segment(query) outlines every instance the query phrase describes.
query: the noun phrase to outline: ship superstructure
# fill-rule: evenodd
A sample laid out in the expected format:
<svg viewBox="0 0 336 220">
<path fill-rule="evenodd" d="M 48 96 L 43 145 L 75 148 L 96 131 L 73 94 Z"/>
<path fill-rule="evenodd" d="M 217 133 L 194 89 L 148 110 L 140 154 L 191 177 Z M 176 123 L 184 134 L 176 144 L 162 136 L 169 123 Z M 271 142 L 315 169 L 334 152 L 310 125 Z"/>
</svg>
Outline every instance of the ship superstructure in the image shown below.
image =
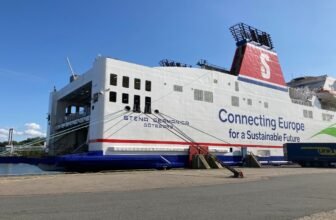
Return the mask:
<svg viewBox="0 0 336 220">
<path fill-rule="evenodd" d="M 230 70 L 211 64 L 204 60 L 198 62 L 199 68 L 168 60 L 162 60 L 159 67 L 150 67 L 122 61 L 107 57 L 97 57 L 91 69 L 82 75 L 71 77 L 70 83 L 60 90 L 52 92 L 50 96 L 48 136 L 48 148 L 51 155 L 64 155 L 65 166 L 73 167 L 136 168 L 184 167 L 188 165 L 188 157 L 190 146 L 204 146 L 219 159 L 229 164 L 240 164 L 244 156 L 250 152 L 258 156 L 261 163 L 284 163 L 282 146 L 284 142 L 332 141 L 336 138 L 330 132 L 334 121 L 335 109 L 331 103 L 314 88 L 301 84 L 299 79 L 286 84 L 270 35 L 253 27 L 240 23 L 230 28 L 237 45 L 232 65 Z"/>
</svg>

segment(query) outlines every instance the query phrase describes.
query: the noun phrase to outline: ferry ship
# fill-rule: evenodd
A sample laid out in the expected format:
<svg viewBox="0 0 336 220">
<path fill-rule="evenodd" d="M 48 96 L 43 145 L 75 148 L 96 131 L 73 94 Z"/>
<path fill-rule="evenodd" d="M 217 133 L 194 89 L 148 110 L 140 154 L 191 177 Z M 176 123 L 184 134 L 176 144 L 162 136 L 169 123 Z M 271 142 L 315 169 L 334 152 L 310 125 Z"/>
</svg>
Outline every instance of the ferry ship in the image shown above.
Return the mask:
<svg viewBox="0 0 336 220">
<path fill-rule="evenodd" d="M 72 75 L 68 85 L 50 94 L 48 121 L 47 144 L 49 154 L 57 157 L 57 165 L 69 169 L 177 168 L 188 167 L 191 148 L 196 146 L 201 147 L 226 164 L 241 164 L 247 154 L 254 153 L 261 163 L 274 164 L 285 163 L 283 148 L 285 142 L 335 142 L 336 131 L 334 119 L 336 107 L 335 97 L 336 80 L 327 76 L 296 78 L 286 84 L 276 52 L 269 34 L 240 22 L 230 28 L 237 46 L 231 68 L 227 69 L 211 64 L 205 60 L 199 60 L 197 67 L 170 60 L 162 60 L 159 67 L 150 67 L 101 56 L 96 58 L 91 69 L 81 75 Z"/>
</svg>

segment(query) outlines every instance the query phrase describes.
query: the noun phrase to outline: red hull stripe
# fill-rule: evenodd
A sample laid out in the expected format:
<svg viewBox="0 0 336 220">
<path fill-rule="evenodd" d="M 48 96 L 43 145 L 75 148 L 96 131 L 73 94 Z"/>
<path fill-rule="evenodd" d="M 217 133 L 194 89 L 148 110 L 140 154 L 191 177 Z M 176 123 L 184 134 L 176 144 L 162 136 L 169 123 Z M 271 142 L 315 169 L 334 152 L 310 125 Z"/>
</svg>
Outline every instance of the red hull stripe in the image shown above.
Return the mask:
<svg viewBox="0 0 336 220">
<path fill-rule="evenodd" d="M 95 140 L 90 140 L 90 143 L 125 143 L 144 144 L 160 144 L 165 145 L 169 144 L 178 145 L 190 145 L 195 144 L 207 146 L 230 146 L 243 147 L 241 146 L 248 147 L 269 148 L 282 148 L 282 146 L 266 145 L 261 145 L 241 144 L 235 144 L 215 143 L 207 143 L 201 142 L 195 143 L 189 142 L 169 141 L 148 140 L 135 140 L 117 139 L 93 139 Z"/>
</svg>

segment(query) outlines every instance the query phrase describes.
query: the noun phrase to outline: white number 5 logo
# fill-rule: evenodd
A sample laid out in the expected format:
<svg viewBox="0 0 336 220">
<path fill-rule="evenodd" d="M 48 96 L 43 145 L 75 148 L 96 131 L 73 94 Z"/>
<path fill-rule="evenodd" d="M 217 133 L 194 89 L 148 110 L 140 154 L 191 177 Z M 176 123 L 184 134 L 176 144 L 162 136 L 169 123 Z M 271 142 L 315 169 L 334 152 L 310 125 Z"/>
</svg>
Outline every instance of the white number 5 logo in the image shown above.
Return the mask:
<svg viewBox="0 0 336 220">
<path fill-rule="evenodd" d="M 270 60 L 269 56 L 267 54 L 261 53 L 260 57 L 261 65 L 261 76 L 266 79 L 270 79 L 271 74 L 270 69 L 270 68 L 267 62 L 271 61 Z"/>
</svg>

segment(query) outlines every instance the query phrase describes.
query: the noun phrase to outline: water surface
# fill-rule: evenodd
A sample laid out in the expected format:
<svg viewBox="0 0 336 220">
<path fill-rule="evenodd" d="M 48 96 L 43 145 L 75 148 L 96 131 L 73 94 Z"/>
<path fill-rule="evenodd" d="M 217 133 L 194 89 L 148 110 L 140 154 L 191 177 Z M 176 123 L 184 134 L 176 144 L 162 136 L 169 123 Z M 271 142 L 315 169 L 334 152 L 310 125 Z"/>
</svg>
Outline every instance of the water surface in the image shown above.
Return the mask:
<svg viewBox="0 0 336 220">
<path fill-rule="evenodd" d="M 20 163 L 18 164 L 0 164 L 0 176 L 6 176 L 25 175 L 36 175 L 51 174 L 55 174 L 60 172 L 54 172 L 44 171 L 39 168 L 39 167 L 32 165 Z"/>
</svg>

